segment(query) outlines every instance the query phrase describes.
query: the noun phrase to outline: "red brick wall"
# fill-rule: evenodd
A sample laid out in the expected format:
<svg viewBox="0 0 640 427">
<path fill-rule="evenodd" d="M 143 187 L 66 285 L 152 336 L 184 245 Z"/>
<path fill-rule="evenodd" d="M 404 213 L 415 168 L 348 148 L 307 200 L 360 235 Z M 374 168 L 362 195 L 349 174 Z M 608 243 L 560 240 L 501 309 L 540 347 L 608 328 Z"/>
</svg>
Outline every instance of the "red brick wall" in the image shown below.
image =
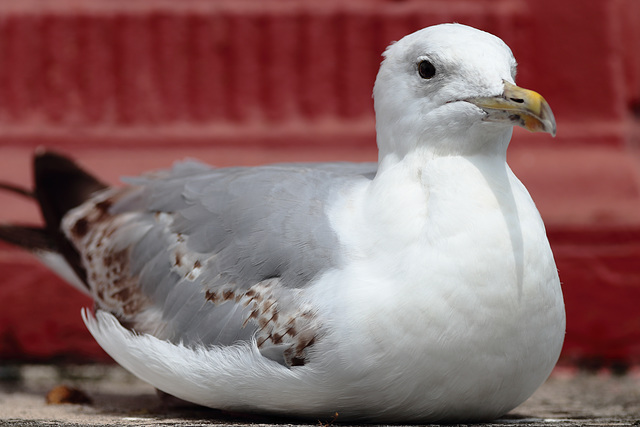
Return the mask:
<svg viewBox="0 0 640 427">
<path fill-rule="evenodd" d="M 0 180 L 30 184 L 30 154 L 41 144 L 68 152 L 107 181 L 116 183 L 118 176 L 166 166 L 177 158 L 196 157 L 220 166 L 298 160 L 372 160 L 376 158 L 371 91 L 383 47 L 407 33 L 434 23 L 457 21 L 498 34 L 511 46 L 520 64 L 518 84 L 541 92 L 550 103 L 558 121 L 558 138 L 516 131 L 510 154 L 512 168 L 529 188 L 547 223 L 566 295 L 568 326 L 564 356 L 567 361 L 590 359 L 640 361 L 640 311 L 635 307 L 640 298 L 639 156 L 640 124 L 640 3 L 634 0 L 561 0 L 340 1 L 304 2 L 292 0 L 109 0 L 61 1 L 0 1 Z M 0 245 L 0 359 L 45 360 L 51 357 L 106 360 L 79 320 L 79 307 L 91 304 L 22 253 Z M 0 221 L 39 221 L 33 205 L 12 196 L 0 195 Z"/>
</svg>

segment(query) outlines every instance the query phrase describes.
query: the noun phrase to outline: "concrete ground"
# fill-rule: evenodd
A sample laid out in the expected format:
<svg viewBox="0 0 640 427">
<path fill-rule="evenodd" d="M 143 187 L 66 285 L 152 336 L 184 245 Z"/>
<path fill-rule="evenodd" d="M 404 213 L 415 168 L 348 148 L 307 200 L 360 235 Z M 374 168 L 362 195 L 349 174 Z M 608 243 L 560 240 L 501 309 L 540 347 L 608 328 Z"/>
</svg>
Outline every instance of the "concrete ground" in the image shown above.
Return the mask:
<svg viewBox="0 0 640 427">
<path fill-rule="evenodd" d="M 198 407 L 181 407 L 177 405 L 163 404 L 153 388 L 116 366 L 92 366 L 0 366 L 0 426 L 79 426 L 89 425 L 112 426 L 132 426 L 167 425 L 188 426 L 221 425 L 293 425 L 328 426 L 332 422 L 300 423 L 290 420 L 260 418 L 227 413 Z M 551 378 L 526 402 L 506 416 L 489 425 L 508 426 L 625 426 L 640 425 L 640 370 L 633 370 L 623 376 L 615 376 L 607 373 L 595 374 L 582 373 L 564 368 L 556 370 Z M 65 385 L 82 389 L 91 400 L 90 404 L 46 404 L 45 397 L 50 390 L 59 385 Z"/>
</svg>

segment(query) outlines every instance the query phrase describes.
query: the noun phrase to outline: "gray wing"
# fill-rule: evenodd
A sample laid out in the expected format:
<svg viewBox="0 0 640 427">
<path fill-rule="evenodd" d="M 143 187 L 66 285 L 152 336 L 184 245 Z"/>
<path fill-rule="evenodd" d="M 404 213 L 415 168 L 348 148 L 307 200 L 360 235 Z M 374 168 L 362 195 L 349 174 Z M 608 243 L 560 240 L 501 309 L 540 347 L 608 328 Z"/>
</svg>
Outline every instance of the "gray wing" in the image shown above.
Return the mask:
<svg viewBox="0 0 640 427">
<path fill-rule="evenodd" d="M 264 355 L 290 365 L 304 364 L 305 350 L 315 339 L 318 327 L 312 311 L 299 296 L 299 291 L 319 274 L 340 263 L 337 237 L 328 222 L 325 209 L 344 187 L 374 176 L 377 165 L 344 163 L 275 165 L 253 168 L 212 169 L 199 163 L 190 162 L 177 165 L 171 170 L 128 180 L 131 185 L 123 190 L 107 190 L 68 214 L 63 224 L 68 236 L 80 251 L 97 305 L 112 312 L 133 329 L 187 345 L 228 345 L 238 341 L 255 338 Z"/>
</svg>

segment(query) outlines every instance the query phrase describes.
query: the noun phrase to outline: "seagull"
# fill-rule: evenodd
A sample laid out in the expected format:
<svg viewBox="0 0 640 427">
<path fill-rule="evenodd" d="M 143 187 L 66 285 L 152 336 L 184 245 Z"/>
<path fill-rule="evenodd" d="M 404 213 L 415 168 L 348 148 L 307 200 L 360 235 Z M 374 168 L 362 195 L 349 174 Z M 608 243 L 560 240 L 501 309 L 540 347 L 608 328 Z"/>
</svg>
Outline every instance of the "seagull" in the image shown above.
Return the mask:
<svg viewBox="0 0 640 427">
<path fill-rule="evenodd" d="M 461 24 L 440 24 L 408 35 L 387 47 L 373 89 L 379 159 L 376 163 L 279 164 L 254 167 L 213 168 L 195 161 L 178 162 L 172 168 L 126 179 L 123 187 L 109 187 L 61 154 L 39 149 L 34 156 L 35 190 L 4 184 L 3 188 L 38 200 L 46 223 L 43 227 L 4 224 L 0 229 L 0 238 L 26 248 L 96 302 L 93 310 L 82 310 L 83 321 L 100 346 L 123 367 L 160 390 L 184 400 L 216 409 L 320 419 L 385 423 L 482 421 L 496 419 L 526 400 L 548 377 L 560 355 L 565 329 L 565 312 L 559 278 L 542 220 L 528 192 L 505 162 L 514 125 L 555 135 L 556 125 L 551 109 L 540 94 L 515 86 L 516 62 L 507 44 L 493 35 Z"/>
</svg>

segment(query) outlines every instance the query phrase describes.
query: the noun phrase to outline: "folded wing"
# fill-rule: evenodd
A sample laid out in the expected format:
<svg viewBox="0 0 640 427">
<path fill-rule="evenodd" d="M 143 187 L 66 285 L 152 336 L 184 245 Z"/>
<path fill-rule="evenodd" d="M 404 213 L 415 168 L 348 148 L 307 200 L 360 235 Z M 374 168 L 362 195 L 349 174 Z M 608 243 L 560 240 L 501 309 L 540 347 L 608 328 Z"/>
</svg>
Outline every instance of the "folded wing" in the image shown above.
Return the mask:
<svg viewBox="0 0 640 427">
<path fill-rule="evenodd" d="M 376 166 L 369 164 L 278 165 L 253 168 L 212 169 L 199 163 L 190 162 L 177 165 L 170 170 L 128 180 L 130 187 L 103 190 L 64 216 L 62 229 L 80 255 L 87 281 L 98 308 L 111 312 L 126 326 L 132 330 L 190 346 L 226 345 L 254 339 L 262 354 L 288 366 L 303 365 L 308 357 L 307 350 L 321 334 L 321 324 L 304 299 L 303 290 L 321 273 L 339 265 L 339 242 L 327 218 L 326 209 L 342 190 L 360 180 L 371 178 Z"/>
</svg>

